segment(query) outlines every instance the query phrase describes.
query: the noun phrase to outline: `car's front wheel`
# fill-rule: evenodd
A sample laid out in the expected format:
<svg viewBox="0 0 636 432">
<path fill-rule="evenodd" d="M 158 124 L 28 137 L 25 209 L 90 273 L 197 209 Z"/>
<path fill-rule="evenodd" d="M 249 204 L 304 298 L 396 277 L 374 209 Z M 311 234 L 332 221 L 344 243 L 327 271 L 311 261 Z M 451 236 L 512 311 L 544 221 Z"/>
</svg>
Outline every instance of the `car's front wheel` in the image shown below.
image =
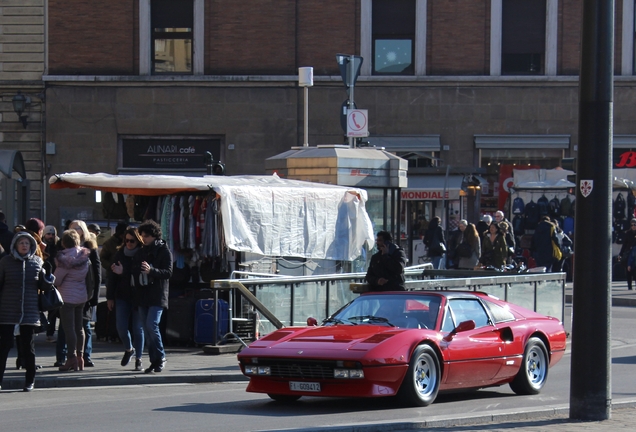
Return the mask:
<svg viewBox="0 0 636 432">
<path fill-rule="evenodd" d="M 411 358 L 408 370 L 398 393 L 398 397 L 406 404 L 414 406 L 427 406 L 432 403 L 435 399 L 439 390 L 441 376 L 441 372 L 438 358 L 434 350 L 428 345 L 420 345 L 415 350 Z"/>
<path fill-rule="evenodd" d="M 302 397 L 300 396 L 294 395 L 290 395 L 272 394 L 268 393 L 268 395 L 272 400 L 283 403 L 289 403 L 294 402 L 300 399 Z"/>
<path fill-rule="evenodd" d="M 517 394 L 524 395 L 533 395 L 539 393 L 547 380 L 549 363 L 547 351 L 545 345 L 541 339 L 534 337 L 529 339 L 525 348 L 521 366 L 515 378 L 510 384 L 511 389 Z"/>
</svg>

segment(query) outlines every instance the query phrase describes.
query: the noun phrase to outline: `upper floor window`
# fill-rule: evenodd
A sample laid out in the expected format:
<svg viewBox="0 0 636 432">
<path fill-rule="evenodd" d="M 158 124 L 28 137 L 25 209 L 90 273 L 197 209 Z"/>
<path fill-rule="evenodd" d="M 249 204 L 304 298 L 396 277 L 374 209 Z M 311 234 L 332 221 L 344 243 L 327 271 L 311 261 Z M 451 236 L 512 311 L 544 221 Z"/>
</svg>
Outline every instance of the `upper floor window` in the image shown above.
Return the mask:
<svg viewBox="0 0 636 432">
<path fill-rule="evenodd" d="M 372 74 L 377 75 L 414 75 L 414 65 L 416 0 L 374 0 L 372 4 L 372 35 L 373 65 Z"/>
<path fill-rule="evenodd" d="M 541 75 L 545 73 L 546 20 L 546 0 L 502 0 L 502 44 L 501 71 L 502 75 Z"/>
<path fill-rule="evenodd" d="M 191 74 L 193 70 L 192 65 L 193 43 L 193 0 L 152 0 L 151 7 L 151 20 L 152 74 Z"/>
</svg>

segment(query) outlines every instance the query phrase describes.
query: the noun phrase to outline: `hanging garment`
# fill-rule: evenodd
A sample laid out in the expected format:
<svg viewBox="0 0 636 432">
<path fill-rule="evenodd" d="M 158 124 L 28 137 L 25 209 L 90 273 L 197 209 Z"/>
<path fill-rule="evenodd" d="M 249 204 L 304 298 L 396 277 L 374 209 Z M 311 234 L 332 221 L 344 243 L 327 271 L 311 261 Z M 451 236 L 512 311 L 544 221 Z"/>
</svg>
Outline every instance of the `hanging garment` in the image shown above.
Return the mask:
<svg viewBox="0 0 636 432">
<path fill-rule="evenodd" d="M 625 219 L 625 215 L 626 203 L 622 193 L 619 192 L 613 204 L 613 215 L 615 219 Z"/>
<path fill-rule="evenodd" d="M 209 197 L 205 197 L 201 202 L 199 217 L 198 229 L 199 231 L 197 237 L 197 243 L 202 257 L 206 257 L 203 251 L 203 244 L 205 237 L 206 233 L 205 224 L 207 210 L 208 200 Z"/>
<path fill-rule="evenodd" d="M 560 203 L 559 199 L 555 196 L 554 198 L 549 201 L 549 216 L 554 219 L 558 219 L 561 215 Z"/>
<path fill-rule="evenodd" d="M 107 192 L 103 195 L 102 204 L 102 214 L 105 219 L 118 220 L 127 220 L 128 218 L 126 208 L 125 201 L 122 194 L 118 194 Z"/>
<path fill-rule="evenodd" d="M 523 214 L 525 205 L 523 200 L 521 197 L 517 197 L 513 200 L 512 213 L 516 215 Z"/>
<path fill-rule="evenodd" d="M 568 195 L 561 200 L 560 205 L 560 210 L 561 214 L 564 218 L 570 216 L 571 216 L 572 203 L 569 198 Z"/>
<path fill-rule="evenodd" d="M 180 197 L 176 196 L 174 198 L 171 228 L 172 238 L 171 248 L 173 251 L 177 251 L 181 250 L 180 245 L 180 221 L 181 216 Z"/>
<path fill-rule="evenodd" d="M 525 205 L 524 214 L 524 228 L 527 230 L 534 230 L 538 224 L 540 216 L 538 206 L 534 201 L 530 201 L 529 203 Z"/>
<path fill-rule="evenodd" d="M 539 218 L 543 216 L 549 215 L 549 203 L 548 198 L 543 195 L 538 199 L 537 203 Z"/>
<path fill-rule="evenodd" d="M 195 238 L 195 234 L 196 220 L 194 214 L 195 207 L 194 205 L 196 198 L 193 194 L 188 197 L 188 213 L 189 215 L 187 227 L 188 228 L 187 243 L 186 247 L 189 249 L 196 249 Z"/>
</svg>

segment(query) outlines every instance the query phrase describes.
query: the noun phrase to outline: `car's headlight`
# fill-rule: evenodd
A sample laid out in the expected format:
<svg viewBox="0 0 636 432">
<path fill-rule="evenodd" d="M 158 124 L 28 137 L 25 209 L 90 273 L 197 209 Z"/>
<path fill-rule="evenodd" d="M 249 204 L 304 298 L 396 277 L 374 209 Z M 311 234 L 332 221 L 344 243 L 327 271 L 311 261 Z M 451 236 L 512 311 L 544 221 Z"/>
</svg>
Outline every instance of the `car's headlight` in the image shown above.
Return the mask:
<svg viewBox="0 0 636 432">
<path fill-rule="evenodd" d="M 245 374 L 248 375 L 271 375 L 271 367 L 267 366 L 247 365 L 246 364 L 244 368 L 245 370 Z"/>
<path fill-rule="evenodd" d="M 349 378 L 349 370 L 347 369 L 334 369 L 334 378 Z"/>
<path fill-rule="evenodd" d="M 362 369 L 351 369 L 353 370 L 349 370 L 349 377 L 355 379 L 365 378 L 364 377 L 364 373 Z"/>
<path fill-rule="evenodd" d="M 334 369 L 334 378 L 338 378 L 347 379 L 345 378 L 357 379 L 364 378 L 364 373 L 362 369 Z"/>
</svg>

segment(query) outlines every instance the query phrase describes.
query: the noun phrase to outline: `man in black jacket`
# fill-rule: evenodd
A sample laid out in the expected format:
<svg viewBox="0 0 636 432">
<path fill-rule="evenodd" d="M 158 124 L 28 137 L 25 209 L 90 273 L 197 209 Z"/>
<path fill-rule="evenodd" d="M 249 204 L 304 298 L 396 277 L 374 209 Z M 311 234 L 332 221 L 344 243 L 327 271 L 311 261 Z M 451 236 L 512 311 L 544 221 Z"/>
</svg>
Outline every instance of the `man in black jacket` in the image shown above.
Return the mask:
<svg viewBox="0 0 636 432">
<path fill-rule="evenodd" d="M 163 310 L 168 308 L 169 280 L 172 275 L 172 255 L 165 242 L 161 240 L 162 232 L 160 226 L 155 222 L 150 220 L 145 222 L 138 227 L 143 243 L 142 249 L 134 256 L 132 273 L 134 278 L 134 284 L 139 294 L 139 312 L 148 340 L 148 348 L 150 367 L 146 369 L 145 373 L 159 372 L 163 370 L 166 361 L 164 348 L 159 328 L 161 318 Z"/>
<path fill-rule="evenodd" d="M 390 233 L 386 231 L 381 231 L 377 233 L 376 244 L 378 252 L 372 256 L 371 261 L 366 276 L 366 280 L 371 287 L 371 291 L 392 291 L 405 290 L 405 283 L 404 270 L 406 263 L 406 258 L 403 249 L 392 242 L 392 237 Z"/>
</svg>

